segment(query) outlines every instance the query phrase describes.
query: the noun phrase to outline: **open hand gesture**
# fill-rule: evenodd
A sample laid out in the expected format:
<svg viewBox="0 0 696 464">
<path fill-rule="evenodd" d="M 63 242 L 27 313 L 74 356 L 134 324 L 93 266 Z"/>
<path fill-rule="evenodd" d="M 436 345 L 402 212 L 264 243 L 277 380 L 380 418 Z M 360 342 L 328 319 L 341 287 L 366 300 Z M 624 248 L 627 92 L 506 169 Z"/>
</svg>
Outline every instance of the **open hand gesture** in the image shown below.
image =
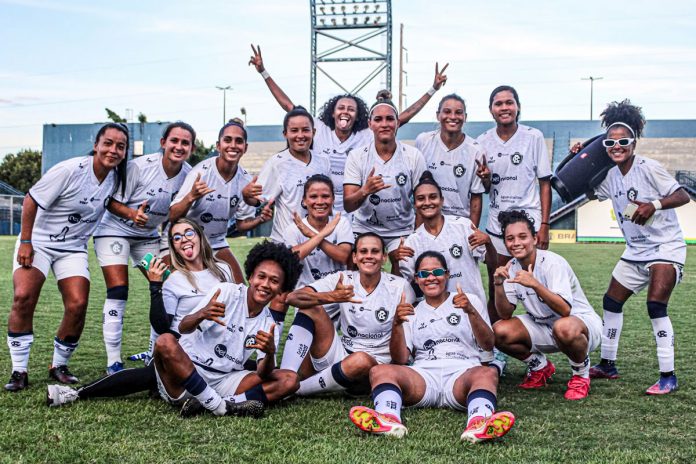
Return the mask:
<svg viewBox="0 0 696 464">
<path fill-rule="evenodd" d="M 493 276 L 495 285 L 502 285 L 506 280 L 510 278 L 509 271 L 512 264 L 512 259 L 506 263 L 506 266 L 501 266 L 496 269 Z"/>
<path fill-rule="evenodd" d="M 477 167 L 476 174 L 484 183 L 490 181 L 491 172 L 487 165 L 486 157 L 484 156 L 481 161 L 475 159 L 475 162 Z"/>
</svg>

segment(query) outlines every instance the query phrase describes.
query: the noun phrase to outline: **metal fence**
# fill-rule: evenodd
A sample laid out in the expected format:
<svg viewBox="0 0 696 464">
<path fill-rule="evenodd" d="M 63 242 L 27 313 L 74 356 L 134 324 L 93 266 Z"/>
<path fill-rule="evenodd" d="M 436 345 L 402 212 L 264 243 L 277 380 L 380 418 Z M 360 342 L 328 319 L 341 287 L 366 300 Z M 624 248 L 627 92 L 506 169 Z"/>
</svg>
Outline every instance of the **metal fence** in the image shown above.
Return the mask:
<svg viewBox="0 0 696 464">
<path fill-rule="evenodd" d="M 18 235 L 20 232 L 21 223 L 22 205 L 24 198 L 23 196 L 9 195 L 0 195 L 0 235 Z"/>
</svg>

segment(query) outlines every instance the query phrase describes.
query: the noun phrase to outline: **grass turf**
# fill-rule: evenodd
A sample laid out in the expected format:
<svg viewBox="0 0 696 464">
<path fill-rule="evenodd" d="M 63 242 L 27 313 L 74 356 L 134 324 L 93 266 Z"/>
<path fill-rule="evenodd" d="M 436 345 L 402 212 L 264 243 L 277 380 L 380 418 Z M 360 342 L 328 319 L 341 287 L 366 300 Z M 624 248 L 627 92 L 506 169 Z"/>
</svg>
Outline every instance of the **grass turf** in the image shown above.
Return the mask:
<svg viewBox="0 0 696 464">
<path fill-rule="evenodd" d="M 351 398 L 336 395 L 314 399 L 295 399 L 268 410 L 264 419 L 215 418 L 206 416 L 183 421 L 166 403 L 153 400 L 142 394 L 120 399 L 84 401 L 60 408 L 46 408 L 47 369 L 52 357 L 52 339 L 62 314 L 61 299 L 52 276 L 46 282 L 35 315 L 35 336 L 30 365 L 30 389 L 15 395 L 0 391 L 0 462 L 207 462 L 368 463 L 491 462 L 691 462 L 696 456 L 696 411 L 695 368 L 691 355 L 695 347 L 696 316 L 693 312 L 696 284 L 694 249 L 690 249 L 684 281 L 674 292 L 669 309 L 676 332 L 676 363 L 681 389 L 669 397 L 647 397 L 643 391 L 657 379 L 657 365 L 653 335 L 645 307 L 645 292 L 627 302 L 618 365 L 623 377 L 615 381 L 594 381 L 589 399 L 577 402 L 564 401 L 563 394 L 571 370 L 562 355 L 550 355 L 558 369 L 553 382 L 543 391 L 521 391 L 514 386 L 524 377 L 523 363 L 512 361 L 499 389 L 499 408 L 514 412 L 518 420 L 510 434 L 498 442 L 481 445 L 467 445 L 459 442 L 466 415 L 449 410 L 405 410 L 403 415 L 410 434 L 401 441 L 361 434 L 349 421 L 346 414 L 353 404 L 370 404 L 369 397 Z M 565 256 L 573 266 L 592 305 L 598 310 L 613 267 L 624 245 L 580 244 L 552 246 L 553 250 Z M 70 364 L 73 372 L 85 381 L 97 378 L 104 372 L 105 360 L 100 321 L 105 287 L 92 251 L 89 261 L 93 278 L 87 322 L 79 348 Z M 149 332 L 147 318 L 149 299 L 145 279 L 132 269 L 129 300 L 125 320 L 123 355 L 145 350 Z M 14 237 L 0 237 L 0 320 L 6 321 L 12 298 L 11 268 Z M 254 242 L 246 239 L 231 240 L 234 252 L 241 261 Z M 5 342 L 0 349 L 0 373 L 8 379 L 11 365 Z M 594 352 L 591 359 L 598 360 L 599 352 Z M 141 366 L 134 362 L 126 362 L 127 366 Z"/>
</svg>

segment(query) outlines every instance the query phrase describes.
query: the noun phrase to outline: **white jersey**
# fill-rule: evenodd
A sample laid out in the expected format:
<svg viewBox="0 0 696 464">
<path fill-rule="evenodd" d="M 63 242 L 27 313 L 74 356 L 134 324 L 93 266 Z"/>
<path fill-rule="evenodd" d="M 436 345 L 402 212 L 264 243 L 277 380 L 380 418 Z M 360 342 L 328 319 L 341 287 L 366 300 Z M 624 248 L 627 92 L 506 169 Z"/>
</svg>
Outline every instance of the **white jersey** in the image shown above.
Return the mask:
<svg viewBox="0 0 696 464">
<path fill-rule="evenodd" d="M 104 213 L 107 205 L 116 188 L 117 176 L 115 170 L 110 171 L 100 184 L 94 172 L 92 155 L 73 158 L 60 162 L 43 175 L 35 185 L 29 190 L 29 194 L 39 206 L 32 231 L 32 241 L 34 245 L 65 251 L 86 251 L 88 239 L 96 228 Z"/>
<path fill-rule="evenodd" d="M 414 233 L 406 238 L 404 244 L 414 250 L 414 256 L 399 262 L 399 268 L 402 276 L 411 282 L 414 278 L 415 272 L 415 263 L 418 257 L 426 251 L 435 251 L 440 253 L 445 257 L 450 274 L 447 290 L 451 292 L 457 292 L 456 284 L 460 284 L 463 291 L 475 294 L 481 301 L 486 301 L 485 292 L 478 264 L 485 258 L 486 250 L 484 245 L 471 249 L 468 242 L 468 238 L 473 232 L 471 220 L 467 218 L 450 216 L 445 215 L 443 227 L 439 235 L 435 236 L 430 234 L 422 224 Z"/>
<path fill-rule="evenodd" d="M 567 261 L 559 255 L 550 251 L 537 249 L 536 262 L 533 268 L 533 276 L 545 287 L 565 300 L 571 307 L 571 315 L 595 313 L 589 303 L 574 272 Z M 506 280 L 503 285 L 508 301 L 515 306 L 520 301 L 526 311 L 535 322 L 551 326 L 561 316 L 546 305 L 538 296 L 535 291 L 516 283 L 510 283 Z M 511 280 L 515 277 L 516 273 L 521 270 L 521 266 L 517 259 L 513 258 L 509 273 Z"/>
<path fill-rule="evenodd" d="M 415 219 L 415 212 L 410 199 L 413 191 L 425 169 L 425 162 L 420 150 L 397 141 L 396 151 L 386 163 L 378 156 L 374 143 L 351 152 L 346 163 L 344 185 L 363 186 L 374 167 L 376 176 L 381 176 L 386 184 L 392 186 L 370 195 L 354 213 L 353 220 L 353 228 L 356 233 L 374 232 L 386 237 L 395 237 L 410 234 L 413 230 Z"/>
<path fill-rule="evenodd" d="M 410 284 L 403 278 L 382 272 L 379 283 L 372 293 L 367 293 L 360 283 L 360 276 L 358 271 L 339 271 L 313 283 L 309 286 L 318 292 L 329 292 L 335 289 L 337 283 L 342 274 L 344 285 L 354 285 L 355 299 L 362 303 L 339 303 L 340 314 L 341 340 L 346 350 L 352 353 L 358 351 L 390 358 L 389 345 L 393 319 L 398 305 L 401 301 L 402 295 L 406 294 L 406 299 L 410 304 L 416 299 Z"/>
<path fill-rule="evenodd" d="M 444 197 L 443 214 L 466 217 L 470 217 L 470 203 L 471 195 L 484 193 L 485 189 L 481 180 L 476 174 L 477 169 L 476 160 L 483 164 L 485 155 L 482 147 L 473 139 L 466 135 L 463 142 L 457 147 L 450 151 L 442 140 L 440 130 L 418 134 L 416 141 L 416 147 L 423 153 L 426 163 L 426 169 L 432 173 L 435 180 L 441 188 Z"/>
<path fill-rule="evenodd" d="M 312 175 L 319 174 L 329 176 L 330 172 L 329 160 L 325 156 L 310 153 L 310 160 L 307 164 L 297 159 L 287 149 L 267 159 L 256 181 L 262 186 L 262 196 L 265 202 L 275 198 L 275 210 L 271 235 L 271 240 L 281 243 L 285 241 L 285 233 L 293 222 L 293 214 L 296 212 L 302 216 L 305 210 L 302 204 L 305 183 Z"/>
<path fill-rule="evenodd" d="M 478 345 L 468 316 L 463 309 L 457 308 L 453 305 L 453 299 L 456 293 L 450 293 L 449 297 L 436 309 L 423 300 L 415 308 L 415 314 L 408 317 L 408 321 L 403 324 L 406 345 L 414 356 L 415 365 L 426 362 L 429 367 L 448 367 L 458 360 L 474 360 L 480 363 L 480 356 L 483 351 Z M 465 292 L 472 305 L 478 312 L 481 317 L 490 327 L 490 323 L 485 304 L 475 295 Z"/>
<path fill-rule="evenodd" d="M 551 176 L 551 167 L 543 134 L 539 130 L 520 124 L 514 135 L 506 143 L 498 136 L 495 128 L 490 129 L 479 136 L 477 140 L 487 155 L 487 163 L 491 173 L 491 189 L 489 193 L 489 211 L 487 231 L 497 236 L 503 236 L 498 219 L 498 214 L 503 211 L 524 209 L 533 219 L 537 231 L 541 224 L 541 206 L 537 179 L 545 179 Z"/>
<path fill-rule="evenodd" d="M 170 329 L 175 332 L 179 332 L 179 324 L 184 317 L 192 313 L 203 299 L 206 303 L 210 300 L 205 298 L 213 287 L 221 282 L 208 268 L 201 271 L 191 272 L 197 285 L 193 286 L 182 272 L 174 271 L 164 283 L 162 287 L 162 294 L 164 307 L 166 312 L 173 317 Z M 226 263 L 218 262 L 218 266 L 224 273 L 228 281 L 233 281 L 231 269 Z M 192 334 L 184 334 L 179 341 L 182 346 L 187 346 L 185 344 Z"/>
<path fill-rule="evenodd" d="M 205 182 L 214 191 L 195 201 L 191 206 L 186 216 L 201 226 L 212 247 L 216 249 L 227 246 L 225 240 L 229 219 L 246 219 L 255 217 L 255 209 L 242 201 L 242 189 L 251 182 L 251 177 L 245 169 L 238 165 L 236 174 L 227 182 L 219 172 L 216 165 L 217 157 L 212 157 L 200 162 L 190 170 L 172 204 L 180 203 L 192 189 L 197 176 L 201 174 L 201 181 Z"/>
<path fill-rule="evenodd" d="M 317 280 L 337 271 L 346 269 L 346 263 L 340 263 L 333 260 L 322 251 L 320 247 L 316 247 L 302 262 L 303 268 L 296 288 L 302 288 Z M 352 246 L 354 241 L 350 220 L 343 215 L 339 221 L 334 230 L 325 240 L 335 245 L 346 243 Z M 293 222 L 287 230 L 285 236 L 285 242 L 288 246 L 293 247 L 304 243 L 310 239 L 303 235 Z M 303 223 L 314 232 L 318 232 L 315 228 L 310 225 L 305 216 Z"/>
<path fill-rule="evenodd" d="M 248 288 L 244 284 L 226 283 L 220 283 L 212 288 L 206 297 L 211 297 L 214 292 L 220 289 L 219 301 L 225 304 L 225 314 L 222 320 L 225 326 L 209 320 L 204 320 L 194 332 L 195 336 L 190 339 L 190 347 L 186 350 L 192 362 L 202 368 L 209 371 L 223 374 L 244 370 L 244 363 L 251 357 L 253 353 L 257 351 L 257 361 L 265 358 L 265 353 L 248 346 L 256 344 L 256 334 L 261 330 L 268 332 L 275 321 L 268 307 L 264 307 L 259 314 L 253 317 L 249 315 L 247 299 Z M 207 304 L 209 298 L 204 298 L 194 310 L 198 310 Z M 275 334 L 276 346 L 280 336 L 280 331 L 276 326 Z"/>
<path fill-rule="evenodd" d="M 623 217 L 623 212 L 631 200 L 649 202 L 667 197 L 682 186 L 656 161 L 636 155 L 631 168 L 624 177 L 617 166 L 610 169 L 605 180 L 596 188 L 596 195 L 600 201 L 611 198 L 616 218 L 626 242 L 626 248 L 622 256 L 625 261 L 646 262 L 660 260 L 684 264 L 686 257 L 686 246 L 675 209 L 669 209 L 656 211 L 652 225 L 638 225 Z"/>
<path fill-rule="evenodd" d="M 314 123 L 316 131 L 313 141 L 313 151 L 327 157 L 330 162 L 330 177 L 334 185 L 334 192 L 335 196 L 334 207 L 334 211 L 339 212 L 344 212 L 343 201 L 343 193 L 344 173 L 346 161 L 348 156 L 351 151 L 369 144 L 374 140 L 373 132 L 368 128 L 359 131 L 351 134 L 345 141 L 341 142 L 338 138 L 334 130 L 331 129 L 318 118 L 314 118 Z"/>
<path fill-rule="evenodd" d="M 147 200 L 145 212 L 149 217 L 145 227 L 136 226 L 132 220 L 122 218 L 107 211 L 94 234 L 96 237 L 105 236 L 113 236 L 133 238 L 142 237 L 159 237 L 158 228 L 162 223 L 168 220 L 170 204 L 178 192 L 191 167 L 187 162 L 183 164 L 178 174 L 172 177 L 168 178 L 163 166 L 163 153 L 156 153 L 143 156 L 128 162 L 127 171 L 127 182 L 125 194 L 123 196 L 119 190 L 113 195 L 114 199 L 132 209 L 138 209 L 143 202 Z"/>
</svg>

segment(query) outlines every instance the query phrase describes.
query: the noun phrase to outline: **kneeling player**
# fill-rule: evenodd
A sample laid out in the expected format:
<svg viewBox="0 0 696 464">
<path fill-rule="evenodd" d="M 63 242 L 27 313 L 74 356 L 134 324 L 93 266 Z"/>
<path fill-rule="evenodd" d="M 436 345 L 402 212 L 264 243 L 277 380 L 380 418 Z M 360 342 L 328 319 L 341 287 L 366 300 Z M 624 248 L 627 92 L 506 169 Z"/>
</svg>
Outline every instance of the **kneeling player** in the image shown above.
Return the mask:
<svg viewBox="0 0 696 464">
<path fill-rule="evenodd" d="M 544 353 L 561 352 L 568 356 L 573 373 L 564 398 L 571 400 L 586 398 L 590 390 L 589 367 L 589 353 L 599 346 L 601 339 L 602 321 L 589 304 L 573 271 L 565 259 L 551 251 L 536 249 L 536 234 L 531 220 L 524 211 L 501 212 L 499 218 L 504 236 L 505 244 L 513 259 L 495 271 L 494 277 L 496 309 L 502 319 L 493 325 L 496 348 L 526 363 L 528 368 L 527 378 L 519 386 L 526 389 L 542 388 L 555 371 L 555 365 L 545 357 Z M 517 302 L 521 302 L 527 313 L 512 317 Z"/>
<path fill-rule="evenodd" d="M 163 334 L 156 341 L 153 359 L 155 365 L 159 390 L 162 398 L 174 405 L 183 403 L 182 416 L 189 416 L 206 409 L 217 415 L 232 414 L 258 415 L 266 405 L 293 393 L 298 387 L 297 374 L 287 370 L 275 370 L 275 354 L 279 337 L 268 305 L 275 296 L 293 289 L 301 271 L 301 265 L 296 255 L 283 245 L 265 242 L 252 248 L 245 263 L 245 269 L 249 284 L 248 288 L 242 284 L 222 283 L 212 288 L 210 301 L 199 304 L 198 309 L 182 319 L 178 329 L 182 334 L 196 332 L 185 352 L 173 334 Z M 243 369 L 255 349 L 257 353 L 258 364 L 256 372 Z"/>
<path fill-rule="evenodd" d="M 408 433 L 399 416 L 402 404 L 418 407 L 444 407 L 468 412 L 467 426 L 460 438 L 465 441 L 477 442 L 503 436 L 512 426 L 515 419 L 510 412 L 495 413 L 498 376 L 494 371 L 481 365 L 481 353 L 493 349 L 494 337 L 484 303 L 474 293 L 464 293 L 457 283 L 457 293 L 446 291 L 449 273 L 444 255 L 430 250 L 418 256 L 416 263 L 416 281 L 426 298 L 415 309 L 403 299 L 397 309 L 390 344 L 393 365 L 378 365 L 369 372 L 375 410 L 361 406 L 352 407 L 349 415 L 352 422 L 363 431 L 400 437 Z M 412 366 L 406 366 L 412 354 L 415 361 Z"/>
<path fill-rule="evenodd" d="M 309 352 L 313 366 L 318 373 L 302 381 L 297 394 L 302 395 L 339 391 L 366 385 L 370 369 L 377 364 L 390 362 L 389 343 L 396 306 L 403 300 L 410 302 L 414 300 L 413 290 L 405 279 L 382 272 L 382 267 L 386 260 L 384 241 L 376 234 L 368 232 L 359 236 L 354 244 L 353 259 L 358 271 L 338 271 L 288 295 L 287 303 L 301 309 L 295 320 L 295 324 L 301 324 L 305 329 L 304 333 L 295 332 L 294 337 L 286 342 L 285 353 L 293 353 L 298 359 L 294 364 L 299 366 L 303 357 Z M 339 314 L 342 337 L 338 335 L 330 318 L 321 305 L 339 303 Z"/>
</svg>

